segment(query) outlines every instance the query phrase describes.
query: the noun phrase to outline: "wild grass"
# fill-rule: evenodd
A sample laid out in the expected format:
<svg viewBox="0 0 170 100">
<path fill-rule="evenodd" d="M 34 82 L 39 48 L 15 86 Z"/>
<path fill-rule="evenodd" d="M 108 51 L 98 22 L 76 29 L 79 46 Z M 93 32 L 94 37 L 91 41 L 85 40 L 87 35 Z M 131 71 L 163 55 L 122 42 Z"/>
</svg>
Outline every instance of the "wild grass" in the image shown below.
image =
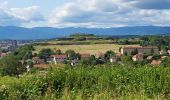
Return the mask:
<svg viewBox="0 0 170 100">
<path fill-rule="evenodd" d="M 82 66 L 72 68 L 70 66 L 59 68 L 49 68 L 46 74 L 39 74 L 39 72 L 36 73 L 23 75 L 21 78 L 7 77 L 0 77 L 0 99 L 11 100 L 59 100 L 107 100 L 149 100 L 147 99 L 156 100 L 165 100 L 170 98 L 170 67 L 151 67 L 147 66 L 139 67 L 131 67 L 114 65 Z"/>
</svg>

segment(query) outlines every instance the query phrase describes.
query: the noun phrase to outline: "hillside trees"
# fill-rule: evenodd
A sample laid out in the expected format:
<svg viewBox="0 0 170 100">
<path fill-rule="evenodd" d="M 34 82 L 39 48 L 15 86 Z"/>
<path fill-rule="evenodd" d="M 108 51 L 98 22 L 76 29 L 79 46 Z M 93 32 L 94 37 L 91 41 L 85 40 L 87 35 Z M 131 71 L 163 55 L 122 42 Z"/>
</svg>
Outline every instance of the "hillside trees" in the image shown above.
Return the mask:
<svg viewBox="0 0 170 100">
<path fill-rule="evenodd" d="M 5 58 L 0 59 L 0 66 L 1 64 L 0 69 L 1 73 L 3 76 L 8 75 L 10 76 L 22 74 L 20 73 L 24 72 L 25 68 L 21 65 L 14 55 L 8 55 L 4 57 Z"/>
<path fill-rule="evenodd" d="M 14 51 L 13 54 L 18 60 L 25 60 L 33 58 L 32 57 L 32 50 L 34 50 L 33 46 L 31 45 L 26 45 L 24 46 L 19 48 Z"/>
<path fill-rule="evenodd" d="M 45 48 L 47 49 L 43 49 L 39 52 L 38 56 L 42 59 L 46 59 L 51 55 L 53 54 L 52 50 L 49 48 Z"/>
</svg>

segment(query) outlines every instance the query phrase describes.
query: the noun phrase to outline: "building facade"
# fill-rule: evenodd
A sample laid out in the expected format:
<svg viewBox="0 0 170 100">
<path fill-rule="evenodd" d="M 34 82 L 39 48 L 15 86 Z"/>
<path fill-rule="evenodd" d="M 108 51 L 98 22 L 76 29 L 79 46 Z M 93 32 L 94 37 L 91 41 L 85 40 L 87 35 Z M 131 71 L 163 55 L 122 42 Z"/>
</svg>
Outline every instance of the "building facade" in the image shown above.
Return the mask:
<svg viewBox="0 0 170 100">
<path fill-rule="evenodd" d="M 145 47 L 140 46 L 138 47 L 125 47 L 121 49 L 121 54 L 125 55 L 126 54 L 130 55 L 134 52 L 136 52 L 136 54 L 140 53 L 145 54 L 153 53 L 154 54 L 159 54 L 159 50 L 158 47 L 153 46 Z"/>
</svg>

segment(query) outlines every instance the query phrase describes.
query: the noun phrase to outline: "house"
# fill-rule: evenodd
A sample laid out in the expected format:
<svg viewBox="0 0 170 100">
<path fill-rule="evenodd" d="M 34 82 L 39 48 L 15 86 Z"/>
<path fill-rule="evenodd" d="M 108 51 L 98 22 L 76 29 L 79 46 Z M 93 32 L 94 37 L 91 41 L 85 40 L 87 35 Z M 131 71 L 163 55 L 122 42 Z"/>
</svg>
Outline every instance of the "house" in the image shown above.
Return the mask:
<svg viewBox="0 0 170 100">
<path fill-rule="evenodd" d="M 141 46 L 138 46 L 134 47 L 125 47 L 121 48 L 121 54 L 125 55 L 126 54 L 130 54 L 130 56 L 133 52 L 145 54 L 154 53 L 155 54 L 159 54 L 159 50 L 158 47 L 152 46 L 143 47 Z"/>
<path fill-rule="evenodd" d="M 159 65 L 163 62 L 160 60 L 153 60 L 151 63 L 151 65 Z"/>
<path fill-rule="evenodd" d="M 32 59 L 34 64 L 45 64 L 45 60 L 43 59 L 38 58 L 40 57 L 33 57 Z"/>
<path fill-rule="evenodd" d="M 80 54 L 81 58 L 81 60 L 84 60 L 90 58 L 92 56 L 89 54 Z"/>
<path fill-rule="evenodd" d="M 135 55 L 132 57 L 133 62 L 134 61 L 143 61 L 144 59 L 143 58 L 143 54 L 140 53 Z"/>
<path fill-rule="evenodd" d="M 68 58 L 66 54 L 63 54 L 59 55 L 52 55 L 47 59 L 47 63 L 48 61 L 49 63 L 54 62 L 55 64 L 60 63 L 61 63 L 67 60 L 67 58 Z"/>
</svg>

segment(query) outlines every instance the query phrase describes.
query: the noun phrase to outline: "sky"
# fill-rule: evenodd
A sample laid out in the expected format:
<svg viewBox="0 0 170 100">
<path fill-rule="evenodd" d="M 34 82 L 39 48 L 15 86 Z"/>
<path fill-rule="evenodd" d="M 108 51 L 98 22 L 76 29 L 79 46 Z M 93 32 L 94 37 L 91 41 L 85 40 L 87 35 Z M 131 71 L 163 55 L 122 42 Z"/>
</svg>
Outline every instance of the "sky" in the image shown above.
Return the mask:
<svg viewBox="0 0 170 100">
<path fill-rule="evenodd" d="M 75 27 L 96 28 L 108 28 L 113 27 L 136 26 L 170 26 L 170 0 L 0 0 L 0 26 L 9 26 L 32 27 Z"/>
</svg>

